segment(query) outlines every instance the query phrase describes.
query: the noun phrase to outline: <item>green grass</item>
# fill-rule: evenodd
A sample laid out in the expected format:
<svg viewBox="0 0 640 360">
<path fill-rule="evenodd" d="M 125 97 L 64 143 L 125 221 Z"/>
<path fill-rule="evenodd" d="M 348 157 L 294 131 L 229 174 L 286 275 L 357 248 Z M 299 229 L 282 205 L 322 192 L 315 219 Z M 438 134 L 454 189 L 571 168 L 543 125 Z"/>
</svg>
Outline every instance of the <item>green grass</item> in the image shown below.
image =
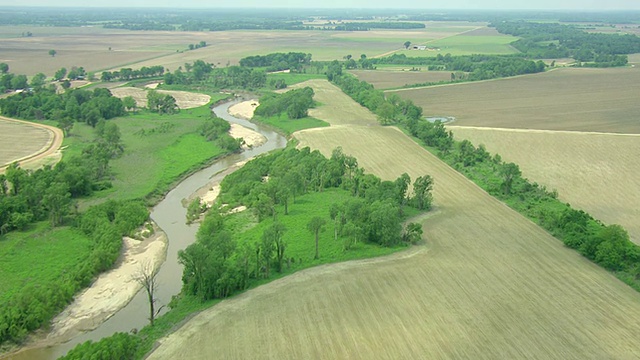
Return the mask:
<svg viewBox="0 0 640 360">
<path fill-rule="evenodd" d="M 334 239 L 334 228 L 333 223 L 329 216 L 329 209 L 333 203 L 342 203 L 352 198 L 349 192 L 343 189 L 331 188 L 319 193 L 312 193 L 296 198 L 296 202 L 289 204 L 289 215 L 284 215 L 284 206 L 277 206 L 277 221 L 281 222 L 287 229 L 283 236 L 287 246 L 285 257 L 291 257 L 295 260 L 290 269 L 285 269 L 281 275 L 289 274 L 302 269 L 322 264 L 387 255 L 407 247 L 401 246 L 390 248 L 368 243 L 359 243 L 350 250 L 345 251 L 342 238 Z M 252 244 L 261 241 L 262 232 L 273 223 L 272 217 L 252 226 L 247 226 L 252 220 L 251 214 L 246 212 L 230 216 L 239 218 L 230 222 L 230 226 L 238 236 L 238 244 L 246 242 Z M 320 233 L 319 244 L 320 259 L 314 260 L 315 250 L 314 234 L 308 231 L 307 224 L 314 216 L 323 217 L 327 222 L 324 232 Z"/>
<path fill-rule="evenodd" d="M 92 199 L 84 200 L 85 205 L 104 201 L 106 199 L 122 199 L 147 198 L 165 193 L 177 181 L 185 175 L 205 165 L 215 158 L 225 153 L 222 149 L 197 134 L 197 129 L 210 115 L 209 104 L 198 108 L 183 110 L 173 115 L 163 115 L 142 111 L 137 114 L 110 120 L 117 124 L 120 129 L 125 149 L 123 156 L 111 161 L 111 169 L 114 176 L 113 188 L 97 193 Z M 65 156 L 80 154 L 83 147 L 92 142 L 95 136 L 92 128 L 83 124 L 76 124 L 73 130 L 73 136 L 66 139 L 64 144 L 69 146 L 65 152 Z M 219 94 L 212 101 L 220 100 L 223 96 Z"/>
<path fill-rule="evenodd" d="M 43 286 L 58 282 L 63 275 L 89 255 L 92 241 L 79 231 L 68 227 L 62 227 L 51 229 L 48 222 L 39 222 L 31 225 L 27 231 L 13 231 L 0 238 L 0 275 L 0 303 L 7 301 L 10 297 L 17 293 L 26 285 Z"/>
<path fill-rule="evenodd" d="M 433 48 L 440 48 L 440 51 L 427 51 L 403 50 L 397 53 L 404 54 L 409 57 L 432 57 L 438 54 L 464 55 L 481 54 L 493 54 L 500 55 L 518 53 L 518 51 L 509 44 L 518 39 L 517 37 L 509 36 L 479 36 L 459 35 L 430 42 L 426 45 Z"/>
<path fill-rule="evenodd" d="M 255 116 L 252 120 L 266 124 L 281 130 L 288 135 L 300 130 L 319 127 L 325 127 L 329 126 L 329 123 L 315 118 L 309 117 L 298 119 L 290 119 L 285 113 L 270 117 Z"/>
</svg>

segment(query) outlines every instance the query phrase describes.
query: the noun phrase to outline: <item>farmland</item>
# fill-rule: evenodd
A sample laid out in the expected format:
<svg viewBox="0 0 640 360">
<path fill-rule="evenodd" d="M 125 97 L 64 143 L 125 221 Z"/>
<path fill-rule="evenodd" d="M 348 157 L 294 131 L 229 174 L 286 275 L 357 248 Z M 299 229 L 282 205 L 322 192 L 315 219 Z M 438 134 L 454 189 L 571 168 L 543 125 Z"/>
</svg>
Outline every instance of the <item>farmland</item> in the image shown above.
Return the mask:
<svg viewBox="0 0 640 360">
<path fill-rule="evenodd" d="M 34 124 L 0 117 L 0 173 L 2 173 L 7 165 L 15 161 L 21 160 L 21 167 L 32 168 L 27 164 L 32 163 L 41 165 L 49 161 L 55 163 L 60 158 L 55 156 L 48 160 L 43 159 L 56 152 L 62 143 L 63 135 L 61 130 L 48 126 L 40 124 Z"/>
<path fill-rule="evenodd" d="M 444 71 L 391 71 L 384 69 L 386 70 L 355 70 L 350 72 L 363 81 L 365 81 L 373 85 L 377 89 L 386 89 L 402 87 L 406 85 L 419 84 L 430 82 L 451 81 L 451 73 Z M 408 70 L 412 67 L 404 67 Z"/>
<path fill-rule="evenodd" d="M 426 116 L 452 116 L 456 118 L 454 125 L 528 129 L 563 130 L 626 133 L 640 133 L 640 124 L 637 120 L 637 115 L 640 111 L 640 104 L 637 100 L 637 94 L 640 89 L 640 68 L 584 69 L 564 68 L 536 75 L 472 83 L 395 91 L 401 97 L 412 100 L 424 109 Z"/>
<path fill-rule="evenodd" d="M 480 128 L 449 126 L 457 139 L 466 139 L 475 144 L 484 144 L 489 152 L 501 154 L 504 160 L 518 164 L 526 177 L 559 192 L 559 198 L 575 207 L 586 211 L 595 217 L 609 224 L 620 224 L 628 231 L 633 241 L 640 244 L 640 224 L 636 221 L 640 215 L 637 205 L 640 201 L 640 195 L 636 189 L 640 188 L 640 181 L 638 177 L 638 159 L 640 155 L 640 136 L 634 135 L 600 134 L 569 132 Z"/>
<path fill-rule="evenodd" d="M 640 297 L 638 293 L 579 255 L 538 227 L 493 198 L 396 129 L 372 124 L 373 116 L 353 102 L 350 107 L 351 121 L 345 121 L 339 109 L 346 106 L 339 90 L 331 85 L 316 81 L 309 83 L 324 100 L 313 116 L 331 123 L 333 127 L 301 131 L 295 135 L 302 147 L 308 145 L 328 155 L 335 146 L 342 146 L 345 152 L 357 157 L 361 166 L 384 179 L 392 179 L 407 171 L 412 178 L 430 173 L 435 179 L 435 210 L 424 222 L 426 246 L 388 258 L 331 265 L 306 270 L 225 301 L 195 317 L 174 334 L 165 339 L 150 358 L 195 357 L 248 358 L 262 357 L 273 358 L 472 358 L 481 354 L 485 358 L 633 358 L 640 354 L 636 339 L 640 326 L 634 319 L 640 316 Z M 334 95 L 341 105 L 329 102 Z"/>
<path fill-rule="evenodd" d="M 187 32 L 147 31 L 141 32 L 90 27 L 66 28 L 62 27 L 48 28 L 33 26 L 0 26 L 0 62 L 6 62 L 14 73 L 32 75 L 42 72 L 49 76 L 62 67 L 83 66 L 87 71 L 116 70 L 121 67 L 164 66 L 172 71 L 188 62 L 202 60 L 221 66 L 236 64 L 243 56 L 292 51 L 311 53 L 316 60 L 328 60 L 339 59 L 348 54 L 358 57 L 363 54 L 373 57 L 398 51 L 407 40 L 417 43 L 434 41 L 477 29 L 486 28 L 486 23 L 452 22 L 427 23 L 426 29 L 408 30 L 379 30 L 362 32 L 308 31 L 253 31 Z M 491 39 L 480 41 L 475 36 L 466 47 L 474 52 L 492 51 L 485 43 L 501 44 L 507 41 Z M 188 50 L 188 45 L 205 41 L 209 46 L 194 50 Z M 48 54 L 50 48 L 58 51 L 54 58 Z M 28 31 L 32 32 L 33 36 L 24 38 L 20 35 Z M 423 52 L 415 51 L 415 56 L 425 56 Z"/>
<path fill-rule="evenodd" d="M 158 90 L 158 93 L 172 95 L 175 99 L 179 109 L 189 109 L 199 107 L 205 105 L 210 101 L 211 97 L 208 95 L 197 93 L 182 91 L 176 91 Z M 147 91 L 144 89 L 132 87 L 118 87 L 110 89 L 111 93 L 115 96 L 121 98 L 129 96 L 133 97 L 138 107 L 147 107 Z"/>
<path fill-rule="evenodd" d="M 434 50 L 425 51 L 405 50 L 398 52 L 410 56 L 435 56 L 438 54 L 464 55 L 481 54 L 496 54 L 501 55 L 518 53 L 518 51 L 509 44 L 519 38 L 501 34 L 494 29 L 481 26 L 469 31 L 438 39 L 422 42 L 416 42 L 416 44 L 425 45 Z"/>
</svg>

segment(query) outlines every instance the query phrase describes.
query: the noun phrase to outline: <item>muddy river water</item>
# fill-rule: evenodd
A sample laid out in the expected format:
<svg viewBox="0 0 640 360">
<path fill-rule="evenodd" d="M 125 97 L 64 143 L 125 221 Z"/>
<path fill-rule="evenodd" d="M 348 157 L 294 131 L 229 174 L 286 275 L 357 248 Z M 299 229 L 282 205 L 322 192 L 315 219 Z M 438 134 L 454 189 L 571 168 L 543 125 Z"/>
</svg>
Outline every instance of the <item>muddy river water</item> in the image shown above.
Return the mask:
<svg viewBox="0 0 640 360">
<path fill-rule="evenodd" d="M 182 265 L 178 263 L 177 253 L 195 241 L 195 235 L 199 224 L 186 225 L 186 209 L 181 202 L 216 177 L 223 177 L 222 171 L 239 162 L 272 150 L 286 147 L 286 138 L 270 129 L 230 115 L 228 109 L 237 102 L 230 102 L 218 106 L 213 109 L 216 115 L 232 123 L 236 123 L 256 131 L 266 137 L 267 141 L 261 146 L 222 158 L 209 167 L 191 175 L 169 192 L 163 200 L 152 209 L 151 217 L 167 235 L 168 241 L 166 260 L 161 266 L 157 276 L 159 287 L 156 293 L 158 299 L 156 307 L 169 304 L 172 296 L 180 292 L 181 288 Z M 65 343 L 48 347 L 29 349 L 7 357 L 12 360 L 52 360 L 64 355 L 75 346 L 88 340 L 96 341 L 117 332 L 126 332 L 144 327 L 148 322 L 148 304 L 145 293 L 142 289 L 127 305 L 94 330 L 79 335 Z"/>
</svg>

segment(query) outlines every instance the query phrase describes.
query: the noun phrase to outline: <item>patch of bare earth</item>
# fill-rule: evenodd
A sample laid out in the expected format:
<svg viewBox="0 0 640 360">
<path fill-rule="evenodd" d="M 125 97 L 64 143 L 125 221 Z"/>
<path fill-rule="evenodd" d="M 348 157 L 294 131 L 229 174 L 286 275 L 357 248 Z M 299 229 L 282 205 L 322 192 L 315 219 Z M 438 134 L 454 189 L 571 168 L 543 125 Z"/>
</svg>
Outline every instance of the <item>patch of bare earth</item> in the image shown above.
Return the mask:
<svg viewBox="0 0 640 360">
<path fill-rule="evenodd" d="M 209 95 L 182 91 L 156 90 L 158 93 L 171 95 L 175 98 L 177 104 L 180 109 L 188 109 L 202 106 L 207 104 L 211 99 Z M 129 96 L 133 97 L 136 102 L 138 107 L 147 107 L 147 90 L 133 87 L 121 87 L 109 89 L 114 96 L 121 98 Z"/>
<path fill-rule="evenodd" d="M 307 359 L 345 358 L 355 359 L 432 358 L 540 359 L 635 358 L 640 356 L 640 344 L 636 341 L 640 330 L 640 294 L 570 249 L 531 222 L 492 197 L 395 128 L 353 123 L 339 117 L 320 117 L 334 126 L 326 128 L 307 130 L 295 134 L 301 145 L 317 149 L 327 155 L 337 146 L 342 146 L 346 154 L 354 155 L 366 170 L 390 181 L 406 171 L 413 179 L 428 173 L 435 178 L 434 198 L 438 213 L 423 223 L 428 250 L 401 254 L 377 261 L 350 262 L 313 268 L 264 285 L 222 302 L 196 316 L 173 334 L 161 340 L 161 345 L 151 354 L 150 359 L 252 358 Z M 322 101 L 320 113 L 329 114 L 335 106 L 331 101 Z M 329 96 L 328 85 L 319 83 L 319 93 Z"/>
<path fill-rule="evenodd" d="M 62 130 L 54 127 L 42 124 L 12 119 L 4 117 L 0 117 L 0 173 L 4 173 L 6 167 L 12 163 L 17 161 L 21 167 L 28 169 L 34 169 L 45 164 L 54 165 L 60 160 L 61 156 L 59 150 L 64 137 Z"/>
<path fill-rule="evenodd" d="M 625 133 L 640 133 L 640 123 L 637 118 L 640 113 L 640 103 L 637 96 L 640 91 L 640 68 L 630 68 L 593 69 L 583 68 L 564 68 L 539 74 L 482 82 L 440 86 L 418 89 L 405 89 L 392 91 L 403 98 L 410 99 L 423 108 L 426 115 L 445 116 L 452 116 L 456 118 L 454 125 L 527 129 L 566 130 Z"/>
</svg>

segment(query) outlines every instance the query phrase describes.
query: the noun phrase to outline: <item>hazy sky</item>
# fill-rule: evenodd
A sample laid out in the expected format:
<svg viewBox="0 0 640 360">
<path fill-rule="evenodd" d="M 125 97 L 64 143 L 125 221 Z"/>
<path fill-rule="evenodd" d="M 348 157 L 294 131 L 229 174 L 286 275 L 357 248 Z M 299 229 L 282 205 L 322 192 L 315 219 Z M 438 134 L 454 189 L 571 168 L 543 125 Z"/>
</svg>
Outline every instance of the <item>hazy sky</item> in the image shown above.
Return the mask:
<svg viewBox="0 0 640 360">
<path fill-rule="evenodd" d="M 284 8 L 301 8 L 306 7 L 321 8 L 405 8 L 428 9 L 562 9 L 585 10 L 623 10 L 633 9 L 640 10 L 640 0 L 393 0 L 322 0 L 318 1 L 284 0 L 208 0 L 202 1 L 194 0 L 54 0 L 0 0 L 0 6 L 51 6 L 100 7 L 189 7 L 193 8 L 238 7 L 264 8 L 269 7 Z"/>
</svg>

